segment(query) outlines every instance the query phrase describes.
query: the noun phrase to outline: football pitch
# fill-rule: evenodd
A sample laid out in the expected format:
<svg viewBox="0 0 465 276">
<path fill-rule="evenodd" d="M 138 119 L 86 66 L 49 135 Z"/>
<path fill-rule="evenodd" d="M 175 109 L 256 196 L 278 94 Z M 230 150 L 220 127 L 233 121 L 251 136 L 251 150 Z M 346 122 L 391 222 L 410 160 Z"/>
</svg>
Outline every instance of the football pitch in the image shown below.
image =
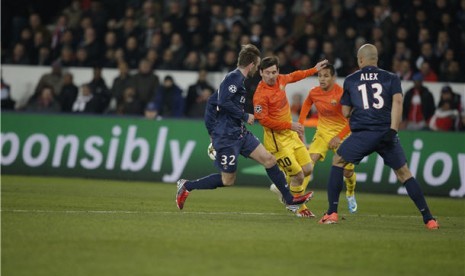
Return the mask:
<svg viewBox="0 0 465 276">
<path fill-rule="evenodd" d="M 317 215 L 317 219 L 298 218 L 285 209 L 268 189 L 268 182 L 259 188 L 238 186 L 214 190 L 192 191 L 182 212 L 178 210 L 175 203 L 176 184 L 68 178 L 15 176 L 3 175 L 1 181 L 1 275 L 202 275 L 440 275 L 465 275 L 465 199 L 426 197 L 442 228 L 434 232 L 426 229 L 416 208 L 407 196 L 370 194 L 357 191 L 358 214 L 348 214 L 345 198 L 341 195 L 340 223 L 335 225 L 318 225 L 317 220 L 327 207 L 325 190 L 317 190 L 313 199 L 308 206 Z"/>
</svg>

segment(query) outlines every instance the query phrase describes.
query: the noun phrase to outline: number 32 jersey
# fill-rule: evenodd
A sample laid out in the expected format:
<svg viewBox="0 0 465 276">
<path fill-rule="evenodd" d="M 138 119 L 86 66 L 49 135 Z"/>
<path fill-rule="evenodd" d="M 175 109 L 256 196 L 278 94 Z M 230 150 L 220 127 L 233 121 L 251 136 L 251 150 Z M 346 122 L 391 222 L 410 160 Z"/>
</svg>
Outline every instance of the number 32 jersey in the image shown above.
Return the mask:
<svg viewBox="0 0 465 276">
<path fill-rule="evenodd" d="M 403 94 L 399 78 L 395 74 L 381 69 L 375 66 L 367 66 L 349 75 L 345 80 L 343 86 L 343 93 L 340 104 L 352 107 L 352 113 L 350 117 L 350 128 L 352 132 L 364 130 L 381 131 L 385 131 L 389 129 L 391 124 L 391 112 L 393 95 L 397 93 Z"/>
</svg>

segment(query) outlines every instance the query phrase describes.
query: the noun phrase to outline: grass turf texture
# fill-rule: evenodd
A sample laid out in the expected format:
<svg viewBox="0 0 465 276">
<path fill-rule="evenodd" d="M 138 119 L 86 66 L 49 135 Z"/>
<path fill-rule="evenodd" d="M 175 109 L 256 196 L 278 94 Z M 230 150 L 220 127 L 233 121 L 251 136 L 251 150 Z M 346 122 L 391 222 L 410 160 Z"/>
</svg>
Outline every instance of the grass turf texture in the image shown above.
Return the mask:
<svg viewBox="0 0 465 276">
<path fill-rule="evenodd" d="M 341 194 L 340 223 L 336 225 L 319 225 L 317 221 L 326 208 L 326 191 L 317 191 L 309 206 L 318 216 L 315 220 L 297 218 L 283 208 L 265 184 L 263 188 L 237 187 L 191 192 L 183 211 L 177 210 L 174 199 L 176 188 L 174 184 L 83 179 L 11 176 L 2 176 L 1 194 L 2 252 L 1 275 L 241 275 L 464 275 L 465 239 L 464 200 L 432 197 L 426 199 L 441 225 L 440 231 L 430 231 L 425 228 L 418 212 L 407 196 L 369 194 L 357 192 L 359 211 L 354 216 L 348 213 L 345 200 Z"/>
</svg>

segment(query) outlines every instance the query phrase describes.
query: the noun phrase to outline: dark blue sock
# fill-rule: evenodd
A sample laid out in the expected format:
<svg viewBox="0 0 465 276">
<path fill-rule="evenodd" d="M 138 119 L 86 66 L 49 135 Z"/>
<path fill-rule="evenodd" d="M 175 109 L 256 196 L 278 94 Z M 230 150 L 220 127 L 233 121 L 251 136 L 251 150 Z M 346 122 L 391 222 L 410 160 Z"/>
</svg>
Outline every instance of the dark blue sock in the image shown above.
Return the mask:
<svg viewBox="0 0 465 276">
<path fill-rule="evenodd" d="M 433 218 L 432 214 L 431 214 L 420 186 L 414 177 L 410 177 L 404 184 L 408 194 L 417 207 L 418 209 L 421 213 L 422 214 L 424 223 L 426 223 Z"/>
<path fill-rule="evenodd" d="M 343 169 L 342 167 L 332 166 L 330 172 L 329 180 L 328 181 L 327 190 L 328 200 L 329 206 L 327 214 L 330 214 L 338 211 L 338 206 L 339 196 L 342 190 L 343 184 Z"/>
<path fill-rule="evenodd" d="M 278 165 L 274 165 L 273 167 L 266 169 L 267 174 L 268 176 L 276 186 L 279 190 L 283 196 L 286 202 L 290 203 L 293 199 L 293 197 L 289 190 L 286 186 L 287 183 L 283 172 L 279 169 Z"/>
<path fill-rule="evenodd" d="M 205 177 L 196 180 L 188 181 L 186 182 L 185 187 L 188 191 L 190 191 L 196 189 L 215 189 L 219 187 L 223 187 L 222 179 L 221 174 L 212 174 Z"/>
</svg>

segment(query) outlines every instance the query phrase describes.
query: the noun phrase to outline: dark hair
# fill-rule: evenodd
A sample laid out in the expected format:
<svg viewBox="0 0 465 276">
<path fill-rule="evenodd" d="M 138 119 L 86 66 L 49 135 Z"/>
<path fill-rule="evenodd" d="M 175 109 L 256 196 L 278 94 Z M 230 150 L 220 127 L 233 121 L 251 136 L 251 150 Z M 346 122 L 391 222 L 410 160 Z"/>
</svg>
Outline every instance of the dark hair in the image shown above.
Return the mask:
<svg viewBox="0 0 465 276">
<path fill-rule="evenodd" d="M 335 69 L 333 65 L 329 63 L 327 65 L 326 63 L 326 67 L 325 65 L 321 70 L 325 69 L 329 69 L 331 77 L 332 76 L 336 75 L 335 74 Z"/>
<path fill-rule="evenodd" d="M 268 68 L 274 66 L 272 65 L 276 65 L 277 68 L 279 68 L 279 58 L 276 56 L 268 56 L 270 57 L 265 57 L 261 62 L 259 67 L 260 71 L 261 71 Z"/>
<path fill-rule="evenodd" d="M 261 54 L 257 47 L 251 44 L 245 44 L 247 45 L 242 45 L 237 64 L 238 67 L 245 67 L 247 66 L 251 63 L 256 63 Z"/>
</svg>

